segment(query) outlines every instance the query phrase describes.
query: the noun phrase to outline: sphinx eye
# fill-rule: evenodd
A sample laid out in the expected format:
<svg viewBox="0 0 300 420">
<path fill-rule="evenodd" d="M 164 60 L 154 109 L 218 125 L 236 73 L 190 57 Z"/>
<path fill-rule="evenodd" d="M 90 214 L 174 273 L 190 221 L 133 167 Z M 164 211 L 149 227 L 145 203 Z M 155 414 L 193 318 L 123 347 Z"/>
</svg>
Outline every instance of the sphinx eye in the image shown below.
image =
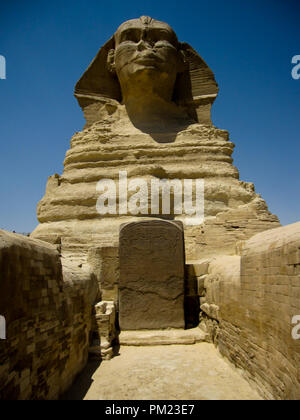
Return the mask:
<svg viewBox="0 0 300 420">
<path fill-rule="evenodd" d="M 127 42 L 125 41 L 135 42 L 139 42 L 139 36 L 137 32 L 137 31 L 131 29 L 131 30 L 124 31 L 121 36 L 121 42 Z"/>
<path fill-rule="evenodd" d="M 172 43 L 172 38 L 171 34 L 167 31 L 161 30 L 156 32 L 155 37 L 156 42 L 161 41 L 166 41 L 170 43 Z"/>
</svg>

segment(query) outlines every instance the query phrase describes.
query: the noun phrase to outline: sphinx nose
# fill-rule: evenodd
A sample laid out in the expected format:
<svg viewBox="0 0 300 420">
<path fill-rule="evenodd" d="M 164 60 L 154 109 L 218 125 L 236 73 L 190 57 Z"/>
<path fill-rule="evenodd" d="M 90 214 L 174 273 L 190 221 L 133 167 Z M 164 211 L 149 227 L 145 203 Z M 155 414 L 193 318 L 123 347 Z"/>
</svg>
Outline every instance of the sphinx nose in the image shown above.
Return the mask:
<svg viewBox="0 0 300 420">
<path fill-rule="evenodd" d="M 142 51 L 146 49 L 152 48 L 152 46 L 148 41 L 141 39 L 137 46 L 138 51 Z"/>
</svg>

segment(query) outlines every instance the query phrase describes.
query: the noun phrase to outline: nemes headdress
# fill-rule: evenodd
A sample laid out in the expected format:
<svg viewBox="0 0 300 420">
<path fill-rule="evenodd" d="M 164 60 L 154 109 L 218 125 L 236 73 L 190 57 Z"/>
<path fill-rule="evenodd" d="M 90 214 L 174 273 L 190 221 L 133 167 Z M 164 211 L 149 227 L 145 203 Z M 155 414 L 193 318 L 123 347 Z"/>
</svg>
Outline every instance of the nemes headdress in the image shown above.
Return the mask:
<svg viewBox="0 0 300 420">
<path fill-rule="evenodd" d="M 190 116 L 197 122 L 207 124 L 211 124 L 210 110 L 212 105 L 218 94 L 218 86 L 212 71 L 200 56 L 189 44 L 178 42 L 178 47 L 184 59 L 185 64 L 185 68 L 182 73 L 178 73 L 173 94 L 173 101 L 178 104 L 185 107 Z M 102 46 L 96 56 L 75 86 L 75 95 L 82 109 L 100 100 L 107 98 L 122 102 L 122 93 L 117 75 L 108 70 L 107 59 L 110 50 L 115 49 L 115 38 L 113 36 Z M 140 19 L 144 25 L 151 25 L 153 19 L 147 16 L 142 16 Z"/>
</svg>

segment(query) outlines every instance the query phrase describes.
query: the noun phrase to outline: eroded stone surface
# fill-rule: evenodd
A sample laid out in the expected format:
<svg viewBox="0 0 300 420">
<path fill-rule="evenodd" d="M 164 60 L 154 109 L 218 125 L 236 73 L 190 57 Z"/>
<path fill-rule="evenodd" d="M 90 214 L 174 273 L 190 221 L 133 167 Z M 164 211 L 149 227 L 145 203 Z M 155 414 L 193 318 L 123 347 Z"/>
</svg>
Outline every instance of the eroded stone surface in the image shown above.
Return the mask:
<svg viewBox="0 0 300 420">
<path fill-rule="evenodd" d="M 176 223 L 156 220 L 158 221 L 137 222 L 123 226 L 120 232 L 120 272 L 119 295 L 119 320 L 121 330 L 174 328 L 184 328 L 185 324 L 184 317 L 184 239 L 182 226 Z"/>
<path fill-rule="evenodd" d="M 99 359 L 110 360 L 113 354 L 113 346 L 115 343 L 116 335 L 116 309 L 115 305 L 113 301 L 104 301 L 104 300 L 95 305 L 95 321 L 93 331 L 99 338 L 94 339 L 90 348 L 89 347 L 89 352 L 91 356 Z"/>
<path fill-rule="evenodd" d="M 211 122 L 210 109 L 216 97 L 218 89 L 213 73 L 201 57 L 188 45 L 179 41 L 169 25 L 150 19 L 139 19 L 124 23 L 117 32 L 101 49 L 76 86 L 75 94 L 85 114 L 87 124 L 83 131 L 73 136 L 70 149 L 66 154 L 63 176 L 56 175 L 49 178 L 46 194 L 38 206 L 38 217 L 40 224 L 32 235 L 37 238 L 61 245 L 63 255 L 76 261 L 86 262 L 89 249 L 94 246 L 115 246 L 118 242 L 120 224 L 157 217 L 149 208 L 148 214 L 109 214 L 100 216 L 97 212 L 96 205 L 99 194 L 96 190 L 97 184 L 102 178 L 116 180 L 118 203 L 119 199 L 119 171 L 127 171 L 128 183 L 137 177 L 146 181 L 149 186 L 152 180 L 171 179 L 205 179 L 205 220 L 200 226 L 189 226 L 182 215 L 175 215 L 174 219 L 184 221 L 186 237 L 186 253 L 189 260 L 217 254 L 234 254 L 236 240 L 245 240 L 257 233 L 280 225 L 278 219 L 268 211 L 266 204 L 255 191 L 253 184 L 239 181 L 239 172 L 233 165 L 232 155 L 234 144 L 230 141 L 228 132 L 214 127 Z M 174 65 L 169 73 L 169 54 Z"/>
<path fill-rule="evenodd" d="M 102 300 L 106 301 L 113 300 L 117 305 L 118 297 L 119 271 L 119 251 L 118 246 L 112 247 L 98 246 L 100 247 L 93 247 L 89 250 L 88 257 L 88 264 L 93 268 L 93 272 L 99 281 L 99 288 L 101 295 Z"/>
</svg>

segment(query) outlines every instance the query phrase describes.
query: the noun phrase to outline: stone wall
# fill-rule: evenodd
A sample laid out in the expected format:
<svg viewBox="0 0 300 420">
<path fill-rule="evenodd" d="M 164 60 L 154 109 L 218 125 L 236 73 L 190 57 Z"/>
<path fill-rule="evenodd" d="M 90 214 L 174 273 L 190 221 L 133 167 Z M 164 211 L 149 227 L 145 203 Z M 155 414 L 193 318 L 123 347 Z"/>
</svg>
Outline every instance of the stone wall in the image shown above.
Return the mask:
<svg viewBox="0 0 300 420">
<path fill-rule="evenodd" d="M 201 306 L 204 316 L 202 326 L 211 332 L 220 351 L 224 355 L 238 367 L 244 370 L 248 378 L 253 382 L 264 397 L 271 399 L 300 399 L 300 340 L 292 339 L 292 318 L 296 315 L 300 315 L 300 223 L 295 224 L 258 234 L 249 240 L 239 245 L 240 256 L 219 258 L 211 260 L 204 282 L 206 294 Z"/>
<path fill-rule="evenodd" d="M 118 303 L 118 298 L 119 276 L 119 246 L 99 246 L 97 247 L 91 247 L 89 248 L 87 261 L 90 266 L 92 271 L 96 278 L 98 283 L 99 291 L 101 295 L 102 300 L 107 301 L 113 301 L 117 307 Z"/>
<path fill-rule="evenodd" d="M 97 290 L 97 285 L 87 270 L 62 263 L 59 253 L 55 247 L 47 243 L 0 231 L 0 314 L 6 318 L 6 340 L 0 340 L 0 400 L 7 399 L 56 399 L 70 386 L 77 373 L 84 367 L 87 361 L 91 323 L 92 308 Z"/>
</svg>

